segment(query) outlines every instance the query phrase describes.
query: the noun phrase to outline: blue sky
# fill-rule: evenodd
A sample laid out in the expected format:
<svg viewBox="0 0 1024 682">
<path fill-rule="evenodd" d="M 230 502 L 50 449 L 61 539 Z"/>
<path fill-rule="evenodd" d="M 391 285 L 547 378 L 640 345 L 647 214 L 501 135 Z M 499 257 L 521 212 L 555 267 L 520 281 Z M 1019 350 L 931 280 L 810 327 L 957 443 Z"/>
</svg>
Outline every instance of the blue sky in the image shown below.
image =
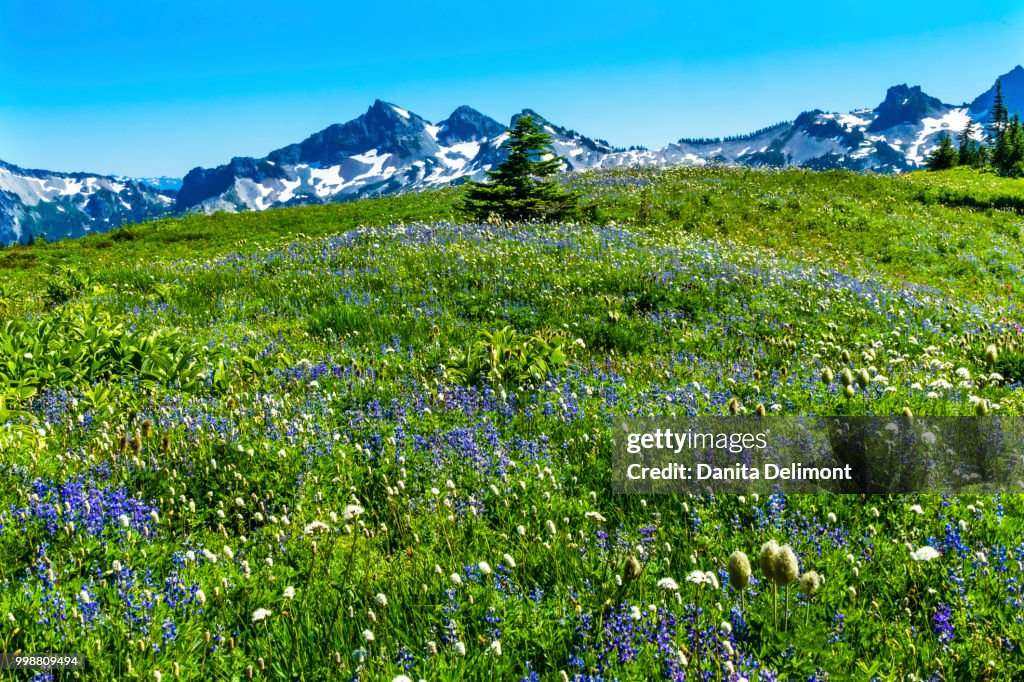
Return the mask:
<svg viewBox="0 0 1024 682">
<path fill-rule="evenodd" d="M 952 104 L 970 99 L 989 87 L 996 76 L 1024 61 L 1024 5 L 1018 0 L 988 0 L 984 3 L 859 0 L 855 2 L 601 2 L 406 2 L 306 2 L 147 0 L 143 2 L 0 0 L 0 159 L 28 167 L 136 175 L 182 175 L 195 165 L 213 166 L 239 155 L 257 156 L 362 113 L 376 97 L 402 105 L 435 122 L 465 103 L 504 122 L 525 106 L 556 122 L 618 145 L 659 146 L 683 136 L 715 136 L 742 133 L 817 108 L 842 111 L 878 104 L 889 85 L 907 81 Z"/>
</svg>

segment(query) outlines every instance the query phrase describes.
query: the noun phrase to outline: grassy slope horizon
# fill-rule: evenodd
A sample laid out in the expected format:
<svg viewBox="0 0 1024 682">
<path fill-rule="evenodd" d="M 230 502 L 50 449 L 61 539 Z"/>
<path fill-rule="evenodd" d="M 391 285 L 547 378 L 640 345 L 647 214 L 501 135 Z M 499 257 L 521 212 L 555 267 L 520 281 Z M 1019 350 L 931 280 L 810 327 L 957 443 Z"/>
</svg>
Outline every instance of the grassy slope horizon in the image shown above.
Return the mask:
<svg viewBox="0 0 1024 682">
<path fill-rule="evenodd" d="M 941 268 L 943 258 L 954 258 L 965 244 L 998 249 L 1024 244 L 1024 234 L 1014 216 L 1024 213 L 1024 182 L 987 172 L 967 169 L 888 176 L 841 171 L 676 168 L 667 170 L 643 169 L 645 177 L 663 176 L 665 192 L 619 196 L 607 193 L 584 198 L 584 206 L 595 206 L 597 222 L 647 230 L 670 229 L 709 239 L 724 239 L 799 257 L 805 256 L 852 271 L 879 271 L 891 277 L 933 285 L 947 291 L 958 285 L 967 296 L 998 294 L 997 282 L 1016 292 L 1021 280 L 1004 271 L 1001 279 L 986 277 L 983 265 Z M 15 245 L 0 249 L 0 273 L 13 282 L 60 264 L 79 263 L 84 266 L 129 265 L 132 259 L 166 259 L 215 255 L 228 250 L 245 253 L 295 237 L 317 237 L 361 226 L 462 220 L 457 207 L 462 191 L 455 187 L 333 204 L 270 209 L 262 212 L 192 214 L 125 226 L 79 238 L 29 246 Z M 617 175 L 616 171 L 584 171 L 568 177 L 570 185 L 580 178 Z M 761 194 L 751 195 L 746 180 L 755 179 Z M 986 253 L 993 262 L 1001 260 L 1002 252 Z M 984 223 L 970 219 L 984 215 Z"/>
<path fill-rule="evenodd" d="M 1001 414 L 1024 415 L 1024 319 L 1015 302 L 1023 292 L 1024 182 L 966 170 L 893 177 L 831 172 L 674 168 L 585 172 L 563 178 L 582 192 L 592 220 L 560 225 L 466 225 L 457 217 L 458 188 L 332 205 L 166 219 L 77 240 L 0 250 L 0 377 L 20 386 L 0 442 L 0 651 L 83 651 L 97 680 L 260 679 L 597 680 L 684 679 L 762 680 L 1019 679 L 1024 672 L 1024 495 L 986 494 L 879 496 L 614 496 L 610 486 L 611 425 L 620 418 L 767 410 L 784 414 L 974 414 L 978 400 Z M 813 595 L 793 585 L 774 593 L 756 561 L 759 548 L 769 539 L 793 546 L 800 568 L 825 577 Z M 472 376 L 486 357 L 537 357 L 538 340 L 561 345 L 565 358 L 533 378 L 508 363 L 499 385 Z M 726 563 L 733 550 L 744 550 L 755 566 L 747 588 L 731 587 Z M 840 371 L 865 377 L 844 396 Z M 488 335 L 508 325 L 517 331 L 499 344 Z M 630 581 L 630 556 L 643 568 Z"/>
</svg>

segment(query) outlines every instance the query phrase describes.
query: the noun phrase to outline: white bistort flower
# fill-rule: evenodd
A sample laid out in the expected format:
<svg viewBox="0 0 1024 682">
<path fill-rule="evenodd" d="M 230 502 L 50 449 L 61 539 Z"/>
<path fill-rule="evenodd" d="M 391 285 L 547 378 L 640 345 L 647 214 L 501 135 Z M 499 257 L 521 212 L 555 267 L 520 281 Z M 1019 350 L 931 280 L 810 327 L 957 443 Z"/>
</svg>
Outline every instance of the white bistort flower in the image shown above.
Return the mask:
<svg viewBox="0 0 1024 682">
<path fill-rule="evenodd" d="M 660 589 L 672 592 L 678 591 L 679 588 L 677 583 L 671 577 L 665 577 L 658 580 L 657 585 Z"/>
<path fill-rule="evenodd" d="M 937 558 L 942 555 L 935 548 L 925 545 L 910 553 L 910 558 L 915 561 L 922 562 L 927 562 Z"/>
<path fill-rule="evenodd" d="M 687 576 L 687 581 L 696 584 L 703 584 L 705 580 L 704 576 L 704 572 L 699 570 L 692 570 Z"/>
</svg>

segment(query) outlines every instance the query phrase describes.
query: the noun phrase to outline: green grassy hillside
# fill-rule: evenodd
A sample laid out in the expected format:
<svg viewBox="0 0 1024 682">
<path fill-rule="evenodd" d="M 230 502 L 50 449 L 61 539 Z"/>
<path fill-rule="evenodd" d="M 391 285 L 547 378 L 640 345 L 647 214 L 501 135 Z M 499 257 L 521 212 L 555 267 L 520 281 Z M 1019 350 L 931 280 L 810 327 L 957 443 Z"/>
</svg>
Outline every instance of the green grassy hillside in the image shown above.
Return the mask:
<svg viewBox="0 0 1024 682">
<path fill-rule="evenodd" d="M 328 206 L 168 219 L 79 240 L 0 250 L 0 452 L 0 651 L 83 653 L 95 679 L 350 679 L 504 680 L 509 679 L 1016 679 L 1021 675 L 1024 500 L 1020 495 L 898 496 L 616 496 L 610 490 L 612 424 L 621 418 L 695 414 L 1020 415 L 1024 409 L 1024 339 L 1020 312 L 1024 183 L 961 170 L 896 177 L 827 173 L 682 168 L 581 173 L 565 180 L 584 194 L 583 218 L 575 225 L 466 225 L 455 215 L 460 189 Z M 785 588 L 778 602 L 756 562 L 763 543 L 791 544 L 802 572 L 815 570 L 825 582 L 813 595 Z M 731 587 L 726 562 L 737 549 L 755 564 L 749 588 Z"/>
</svg>

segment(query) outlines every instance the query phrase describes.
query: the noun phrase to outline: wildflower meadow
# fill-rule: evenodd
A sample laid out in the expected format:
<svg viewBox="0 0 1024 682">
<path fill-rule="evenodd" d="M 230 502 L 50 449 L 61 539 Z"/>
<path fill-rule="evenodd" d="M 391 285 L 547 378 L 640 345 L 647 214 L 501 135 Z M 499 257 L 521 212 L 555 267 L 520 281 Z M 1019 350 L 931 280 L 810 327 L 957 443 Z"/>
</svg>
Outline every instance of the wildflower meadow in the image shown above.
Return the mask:
<svg viewBox="0 0 1024 682">
<path fill-rule="evenodd" d="M 81 654 L 84 670 L 0 671 L 2 679 L 65 680 L 724 680 L 1018 680 L 1024 678 L 1024 495 L 615 495 L 610 487 L 614 429 L 620 419 L 704 415 L 1022 415 L 1024 371 L 1021 181 L 965 170 L 887 177 L 830 172 L 679 168 L 600 170 L 562 178 L 583 198 L 580 218 L 562 224 L 465 223 L 456 210 L 461 188 L 335 205 L 168 219 L 72 241 L 0 250 L 0 652 Z"/>
</svg>

